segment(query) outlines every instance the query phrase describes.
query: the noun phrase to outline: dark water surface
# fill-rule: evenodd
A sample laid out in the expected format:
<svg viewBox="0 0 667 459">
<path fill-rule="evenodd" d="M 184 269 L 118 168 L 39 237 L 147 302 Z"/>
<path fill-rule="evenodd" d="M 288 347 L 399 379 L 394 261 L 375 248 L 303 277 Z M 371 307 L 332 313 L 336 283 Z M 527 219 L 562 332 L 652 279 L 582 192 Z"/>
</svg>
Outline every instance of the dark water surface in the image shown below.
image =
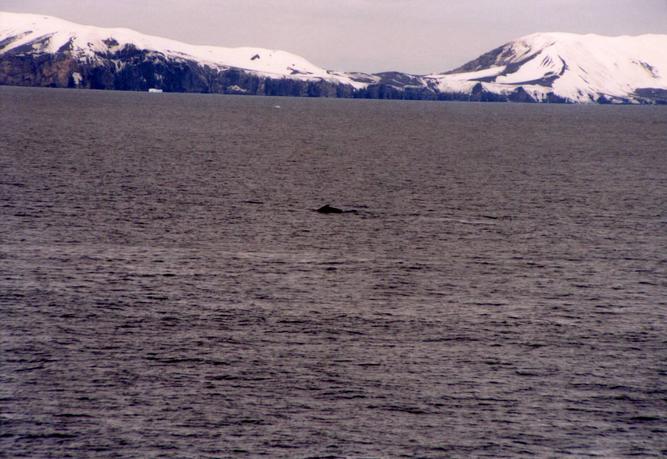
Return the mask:
<svg viewBox="0 0 667 459">
<path fill-rule="evenodd" d="M 667 107 L 553 106 L 289 99 L 0 88 L 0 457 L 376 457 L 667 456 Z M 311 210 L 327 203 L 359 212 L 324 216 Z"/>
</svg>

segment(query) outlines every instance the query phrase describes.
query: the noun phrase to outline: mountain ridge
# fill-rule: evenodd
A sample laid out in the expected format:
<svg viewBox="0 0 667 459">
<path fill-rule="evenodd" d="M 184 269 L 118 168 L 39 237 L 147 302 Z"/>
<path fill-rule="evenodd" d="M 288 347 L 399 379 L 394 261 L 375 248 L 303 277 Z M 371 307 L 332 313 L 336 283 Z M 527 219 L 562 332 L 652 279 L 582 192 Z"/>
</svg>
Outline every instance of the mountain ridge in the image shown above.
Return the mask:
<svg viewBox="0 0 667 459">
<path fill-rule="evenodd" d="M 175 92 L 209 92 L 214 93 L 330 97 L 582 103 L 667 103 L 667 35 L 650 34 L 613 37 L 591 34 L 585 35 L 557 32 L 531 34 L 504 44 L 453 70 L 426 75 L 416 75 L 400 72 L 382 72 L 374 74 L 326 70 L 297 55 L 285 51 L 253 47 L 231 48 L 188 44 L 123 28 L 104 28 L 82 25 L 50 16 L 0 12 L 0 85 L 45 86 L 102 89 L 146 90 L 152 87 Z"/>
</svg>

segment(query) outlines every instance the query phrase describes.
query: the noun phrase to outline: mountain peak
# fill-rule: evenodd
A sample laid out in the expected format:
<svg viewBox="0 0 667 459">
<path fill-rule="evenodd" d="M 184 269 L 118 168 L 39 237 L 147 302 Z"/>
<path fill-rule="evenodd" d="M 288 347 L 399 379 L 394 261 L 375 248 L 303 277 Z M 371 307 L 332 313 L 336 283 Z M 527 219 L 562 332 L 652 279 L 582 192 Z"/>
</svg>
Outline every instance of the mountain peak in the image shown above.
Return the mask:
<svg viewBox="0 0 667 459">
<path fill-rule="evenodd" d="M 667 89 L 667 35 L 648 35 L 610 37 L 593 34 L 580 34 L 551 32 L 532 34 L 519 38 L 491 51 L 464 65 L 439 77 L 439 85 L 444 88 L 482 83 L 491 91 L 504 92 L 515 90 L 519 87 L 536 97 L 544 99 L 550 94 L 569 101 L 580 102 L 596 101 L 600 98 L 622 101 L 633 98 L 638 90 L 653 89 Z"/>
</svg>

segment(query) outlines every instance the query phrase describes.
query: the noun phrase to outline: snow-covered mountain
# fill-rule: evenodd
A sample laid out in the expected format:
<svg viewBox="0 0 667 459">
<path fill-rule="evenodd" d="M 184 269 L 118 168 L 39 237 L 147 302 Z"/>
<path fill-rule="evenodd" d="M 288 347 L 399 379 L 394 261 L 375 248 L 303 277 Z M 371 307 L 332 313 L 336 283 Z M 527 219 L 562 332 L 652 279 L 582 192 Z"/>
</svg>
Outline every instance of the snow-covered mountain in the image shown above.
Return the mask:
<svg viewBox="0 0 667 459">
<path fill-rule="evenodd" d="M 59 51 L 67 51 L 81 60 L 90 59 L 94 60 L 119 50 L 126 46 L 131 45 L 141 50 L 145 50 L 160 54 L 172 59 L 191 60 L 220 69 L 231 68 L 239 68 L 271 76 L 290 77 L 297 75 L 301 78 L 320 78 L 355 85 L 359 84 L 350 79 L 347 75 L 329 72 L 313 64 L 300 56 L 283 51 L 251 47 L 231 48 L 191 45 L 165 38 L 147 35 L 126 28 L 103 28 L 81 25 L 54 17 L 37 15 L 0 12 L 0 52 L 5 53 L 23 47 L 22 52 L 55 54 Z"/>
<path fill-rule="evenodd" d="M 307 96 L 457 100 L 587 103 L 596 102 L 635 103 L 667 103 L 667 35 L 652 35 L 613 37 L 559 33 L 542 33 L 530 35 L 503 45 L 452 71 L 421 76 L 397 72 L 373 74 L 336 72 L 324 69 L 299 56 L 283 51 L 258 48 L 229 48 L 191 45 L 126 29 L 85 26 L 49 16 L 0 12 L 0 84 L 11 85 L 140 90 L 158 88 L 168 91 Z"/>
<path fill-rule="evenodd" d="M 0 12 L 0 84 L 26 84 L 30 85 L 98 88 L 141 89 L 155 87 L 178 91 L 207 91 L 211 83 L 221 85 L 211 92 L 250 92 L 243 85 L 260 85 L 265 80 L 290 80 L 302 82 L 325 83 L 335 86 L 349 86 L 350 91 L 365 87 L 366 83 L 359 81 L 351 74 L 328 71 L 311 63 L 302 57 L 284 51 L 250 47 L 230 48 L 191 45 L 122 28 L 104 28 L 82 25 L 49 16 Z M 40 64 L 41 68 L 37 75 L 26 75 L 24 71 L 28 61 Z M 215 78 L 231 72 L 230 78 Z M 237 78 L 240 70 L 244 75 Z"/>
<path fill-rule="evenodd" d="M 571 102 L 639 102 L 650 98 L 651 94 L 667 90 L 667 35 L 650 35 L 609 37 L 590 34 L 584 35 L 565 33 L 537 33 L 515 40 L 489 52 L 457 69 L 442 75 L 431 75 L 427 78 L 435 82 L 440 92 L 458 92 L 469 93 L 480 83 L 483 90 L 496 95 L 511 94 L 521 89 L 531 98 L 537 101 L 561 100 Z"/>
</svg>

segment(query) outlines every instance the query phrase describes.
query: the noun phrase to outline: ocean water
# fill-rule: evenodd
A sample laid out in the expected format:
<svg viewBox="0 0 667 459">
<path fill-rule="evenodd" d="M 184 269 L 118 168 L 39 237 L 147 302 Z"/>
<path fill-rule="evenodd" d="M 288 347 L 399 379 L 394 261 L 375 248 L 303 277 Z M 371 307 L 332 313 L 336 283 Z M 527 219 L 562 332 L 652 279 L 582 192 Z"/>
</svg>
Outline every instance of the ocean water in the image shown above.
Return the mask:
<svg viewBox="0 0 667 459">
<path fill-rule="evenodd" d="M 0 87 L 0 451 L 1 457 L 269 457 L 273 458 L 526 457 L 657 457 L 667 455 L 667 107 L 571 106 L 265 98 L 10 88 Z M 312 211 L 325 204 L 357 212 L 326 216 Z"/>
</svg>

